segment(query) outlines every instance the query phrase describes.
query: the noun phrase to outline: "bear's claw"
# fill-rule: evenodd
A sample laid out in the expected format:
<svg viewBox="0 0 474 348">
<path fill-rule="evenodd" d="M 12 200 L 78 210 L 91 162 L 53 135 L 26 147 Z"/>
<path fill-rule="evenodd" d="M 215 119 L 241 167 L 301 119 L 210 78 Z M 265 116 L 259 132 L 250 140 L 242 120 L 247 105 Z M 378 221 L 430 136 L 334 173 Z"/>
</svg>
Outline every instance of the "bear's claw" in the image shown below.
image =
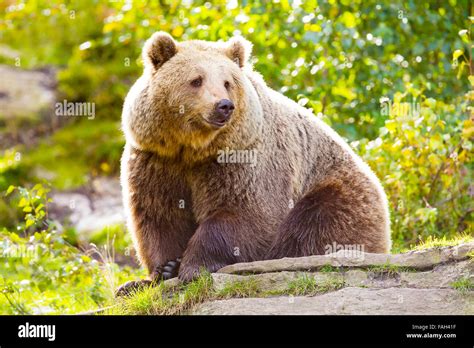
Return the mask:
<svg viewBox="0 0 474 348">
<path fill-rule="evenodd" d="M 115 293 L 115 297 L 129 296 L 130 295 L 135 292 L 140 290 L 147 286 L 152 286 L 153 282 L 150 280 L 145 279 L 143 280 L 133 281 L 129 281 L 125 283 L 118 288 Z"/>
<path fill-rule="evenodd" d="M 176 258 L 178 259 L 169 261 L 163 265 L 157 266 L 155 270 L 151 276 L 152 280 L 146 279 L 134 281 L 129 281 L 120 286 L 116 291 L 115 294 L 116 297 L 127 296 L 131 295 L 132 293 L 140 290 L 147 286 L 152 286 L 157 285 L 159 281 L 171 279 L 178 276 L 178 273 L 181 261 L 181 258 Z"/>
<path fill-rule="evenodd" d="M 156 267 L 155 271 L 153 275 L 153 279 L 158 280 L 166 280 L 171 279 L 178 276 L 178 273 L 181 262 L 181 258 L 177 258 L 176 260 L 172 260 L 167 262 L 166 264 Z"/>
</svg>

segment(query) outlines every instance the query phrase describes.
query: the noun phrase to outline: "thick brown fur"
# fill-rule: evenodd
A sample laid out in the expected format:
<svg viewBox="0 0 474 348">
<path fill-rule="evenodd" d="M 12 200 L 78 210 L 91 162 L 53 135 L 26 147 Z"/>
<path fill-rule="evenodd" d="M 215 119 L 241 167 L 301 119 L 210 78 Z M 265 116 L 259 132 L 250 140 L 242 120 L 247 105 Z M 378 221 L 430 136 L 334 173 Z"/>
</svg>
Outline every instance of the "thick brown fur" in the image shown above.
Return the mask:
<svg viewBox="0 0 474 348">
<path fill-rule="evenodd" d="M 389 215 L 385 195 L 376 176 L 337 134 L 309 111 L 269 88 L 248 62 L 252 44 L 241 38 L 235 38 L 225 44 L 200 41 L 175 42 L 168 34 L 159 32 L 153 35 L 144 47 L 145 72 L 129 92 L 123 109 L 123 128 L 127 141 L 122 160 L 121 178 L 129 225 L 140 260 L 148 269 L 152 277 L 159 277 L 157 270 L 169 261 L 182 256 L 178 277 L 186 281 L 194 278 L 203 267 L 212 272 L 228 264 L 270 258 L 293 257 L 326 253 L 328 245 L 360 245 L 365 252 L 385 253 L 390 251 Z M 207 122 L 218 100 L 230 99 L 236 107 L 228 124 L 220 128 L 213 127 Z M 255 151 L 256 163 L 218 163 L 218 151 L 227 149 Z M 202 86 L 196 88 L 189 83 L 197 78 L 202 78 Z"/>
</svg>

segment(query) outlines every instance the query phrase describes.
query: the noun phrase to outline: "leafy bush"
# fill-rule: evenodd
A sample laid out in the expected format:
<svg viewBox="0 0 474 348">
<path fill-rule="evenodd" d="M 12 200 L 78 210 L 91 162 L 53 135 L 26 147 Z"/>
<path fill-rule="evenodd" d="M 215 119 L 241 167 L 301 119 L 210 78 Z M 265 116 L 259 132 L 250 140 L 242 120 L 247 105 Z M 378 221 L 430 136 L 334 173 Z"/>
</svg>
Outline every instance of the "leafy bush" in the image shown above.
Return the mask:
<svg viewBox="0 0 474 348">
<path fill-rule="evenodd" d="M 19 225 L 16 231 L 10 231 L 5 228 L 0 231 L 0 244 L 2 252 L 0 256 L 0 272 L 2 276 L 0 286 L 0 314 L 30 314 L 75 313 L 100 307 L 113 299 L 115 287 L 128 280 L 141 276 L 141 272 L 128 267 L 120 268 L 113 260 L 113 245 L 109 245 L 102 249 L 92 247 L 83 252 L 70 244 L 47 217 L 48 191 L 44 186 L 38 184 L 30 190 L 23 188 L 9 187 L 8 194 L 18 193 L 18 205 L 24 213 L 24 222 Z"/>
<path fill-rule="evenodd" d="M 452 237 L 461 232 L 473 231 L 472 178 L 472 141 L 474 133 L 474 124 L 469 103 L 473 96 L 470 92 L 455 105 L 447 103 L 420 95 L 420 91 L 411 88 L 410 92 L 397 93 L 390 109 L 389 118 L 380 130 L 379 137 L 371 141 L 364 140 L 353 144 L 377 173 L 383 183 L 390 200 L 392 213 L 392 236 L 394 240 L 395 251 L 431 236 L 438 237 L 444 236 Z M 384 99 L 382 109 L 390 104 Z"/>
<path fill-rule="evenodd" d="M 456 71 L 451 66 L 452 52 L 467 47 L 457 32 L 467 27 L 465 15 L 469 9 L 467 0 L 451 0 L 444 2 L 394 1 L 387 3 L 374 0 L 313 1 L 244 2 L 240 5 L 236 2 L 216 1 L 212 3 L 204 1 L 134 1 L 132 5 L 124 1 L 101 3 L 74 0 L 65 5 L 60 1 L 39 0 L 18 5 L 0 5 L 6 14 L 0 20 L 3 42 L 22 52 L 21 67 L 32 67 L 51 64 L 65 66 L 60 73 L 60 88 L 68 99 L 95 101 L 101 118 L 118 118 L 123 99 L 130 85 L 141 72 L 140 50 L 145 40 L 158 29 L 169 32 L 178 40 L 196 39 L 225 40 L 236 34 L 242 34 L 254 43 L 254 58 L 256 67 L 272 87 L 279 89 L 290 97 L 313 101 L 314 111 L 324 113 L 339 132 L 351 139 L 376 136 L 378 127 L 383 125 L 385 117 L 373 117 L 380 96 L 392 96 L 403 89 L 406 82 L 411 82 L 415 88 L 425 89 L 427 96 L 447 103 L 467 88 L 467 81 L 456 79 Z"/>
</svg>

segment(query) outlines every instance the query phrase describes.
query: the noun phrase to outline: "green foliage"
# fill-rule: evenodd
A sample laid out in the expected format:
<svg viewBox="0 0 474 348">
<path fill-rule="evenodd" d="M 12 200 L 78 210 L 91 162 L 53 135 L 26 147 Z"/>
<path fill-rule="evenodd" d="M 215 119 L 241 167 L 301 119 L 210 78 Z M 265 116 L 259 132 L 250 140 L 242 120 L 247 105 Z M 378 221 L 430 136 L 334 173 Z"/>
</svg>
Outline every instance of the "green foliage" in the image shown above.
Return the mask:
<svg viewBox="0 0 474 348">
<path fill-rule="evenodd" d="M 446 238 L 446 236 L 439 238 L 432 236 L 428 236 L 428 238 L 412 248 L 414 250 L 421 250 L 431 248 L 437 248 L 449 246 L 455 246 L 461 244 L 474 242 L 474 236 L 467 234 L 460 234 L 450 238 Z"/>
<path fill-rule="evenodd" d="M 19 197 L 18 206 L 25 214 L 24 218 L 25 222 L 17 226 L 17 229 L 27 230 L 31 230 L 32 227 L 43 227 L 40 225 L 46 225 L 46 204 L 50 202 L 51 200 L 47 198 L 48 188 L 46 188 L 41 184 L 36 184 L 31 190 L 21 187 L 9 186 L 6 192 L 7 196 L 11 194 L 16 190 L 19 192 Z"/>
<path fill-rule="evenodd" d="M 109 225 L 102 229 L 91 234 L 88 240 L 89 242 L 99 246 L 105 246 L 111 243 L 114 245 L 114 249 L 119 252 L 126 253 L 132 244 L 131 236 L 126 229 L 124 225 L 120 224 L 114 225 Z"/>
<path fill-rule="evenodd" d="M 399 250 L 403 245 L 415 243 L 430 236 L 440 237 L 444 235 L 451 237 L 457 233 L 465 231 L 472 231 L 473 225 L 472 221 L 473 209 L 470 188 L 472 176 L 472 140 L 474 124 L 468 113 L 468 97 L 456 105 L 445 104 L 441 101 L 426 97 L 413 89 L 409 92 L 397 93 L 389 113 L 389 118 L 380 130 L 379 137 L 372 141 L 364 140 L 353 144 L 377 173 L 383 183 L 391 204 L 393 237 L 395 250 Z"/>
<path fill-rule="evenodd" d="M 99 175 L 110 175 L 118 172 L 124 142 L 119 123 L 115 121 L 106 120 L 93 122 L 88 121 L 77 122 L 60 129 L 51 136 L 41 140 L 37 146 L 31 148 L 21 145 L 0 152 L 0 190 L 6 190 L 9 185 L 24 185 L 30 182 L 37 182 L 47 179 L 55 189 L 71 189 L 79 187 L 88 183 L 90 179 Z"/>
<path fill-rule="evenodd" d="M 101 121 L 91 123 L 87 120 L 62 128 L 52 136 L 44 140 L 34 149 L 26 150 L 20 165 L 30 173 L 30 179 L 34 181 L 38 173 L 47 172 L 46 176 L 55 188 L 62 189 L 78 187 L 87 183 L 93 177 L 100 175 L 107 175 L 118 172 L 121 154 L 123 150 L 124 141 L 119 126 L 119 122 Z"/>
<path fill-rule="evenodd" d="M 19 187 L 9 187 L 8 194 L 18 194 L 18 207 L 24 212 L 24 221 L 18 226 L 16 231 L 10 231 L 5 228 L 0 231 L 0 244 L 2 252 L 0 256 L 0 314 L 32 314 L 75 313 L 100 307 L 112 299 L 116 286 L 141 274 L 126 267 L 120 269 L 111 257 L 110 248 L 99 249 L 95 248 L 82 252 L 68 242 L 47 217 L 48 189 L 39 184 L 29 190 Z"/>
<path fill-rule="evenodd" d="M 110 2 L 98 4 L 92 1 L 73 1 L 65 6 L 59 1 L 38 0 L 21 6 L 8 6 L 0 25 L 5 43 L 22 52 L 22 66 L 29 67 L 50 64 L 66 66 L 60 73 L 60 88 L 68 99 L 94 101 L 101 106 L 102 117 L 117 117 L 122 101 L 131 81 L 137 77 L 141 70 L 140 53 L 142 44 L 157 28 L 169 32 L 179 40 L 194 39 L 225 40 L 235 34 L 242 34 L 254 43 L 255 66 L 273 87 L 280 89 L 291 97 L 301 99 L 315 110 L 327 116 L 338 130 L 350 138 L 375 135 L 377 127 L 383 124 L 384 117 L 373 118 L 379 96 L 392 96 L 409 82 L 416 88 L 425 90 L 428 97 L 438 97 L 445 102 L 462 93 L 467 86 L 466 80 L 456 80 L 456 72 L 451 66 L 454 49 L 464 53 L 467 46 L 465 35 L 459 35 L 459 31 L 466 28 L 467 1 L 451 0 L 445 3 L 432 3 L 409 1 L 382 3 L 378 1 L 306 1 L 301 4 L 287 0 L 276 2 L 247 2 L 234 7 L 224 1 L 209 2 L 190 1 L 183 5 L 180 1 L 162 1 L 158 2 L 136 1 L 131 6 L 122 1 Z M 460 70 L 465 70 L 466 64 L 460 63 Z M 432 35 L 438 31 L 444 35 Z"/>
</svg>

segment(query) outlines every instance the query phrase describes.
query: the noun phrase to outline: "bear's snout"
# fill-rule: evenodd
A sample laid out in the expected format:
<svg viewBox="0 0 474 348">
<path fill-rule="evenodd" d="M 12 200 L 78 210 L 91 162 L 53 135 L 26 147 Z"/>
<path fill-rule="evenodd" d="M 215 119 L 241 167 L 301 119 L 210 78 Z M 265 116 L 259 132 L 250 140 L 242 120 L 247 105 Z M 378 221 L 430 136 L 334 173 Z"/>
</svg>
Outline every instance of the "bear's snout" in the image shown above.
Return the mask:
<svg viewBox="0 0 474 348">
<path fill-rule="evenodd" d="M 223 99 L 216 103 L 214 112 L 209 121 L 213 124 L 220 127 L 226 124 L 230 118 L 235 108 L 233 102 L 227 99 Z"/>
</svg>

